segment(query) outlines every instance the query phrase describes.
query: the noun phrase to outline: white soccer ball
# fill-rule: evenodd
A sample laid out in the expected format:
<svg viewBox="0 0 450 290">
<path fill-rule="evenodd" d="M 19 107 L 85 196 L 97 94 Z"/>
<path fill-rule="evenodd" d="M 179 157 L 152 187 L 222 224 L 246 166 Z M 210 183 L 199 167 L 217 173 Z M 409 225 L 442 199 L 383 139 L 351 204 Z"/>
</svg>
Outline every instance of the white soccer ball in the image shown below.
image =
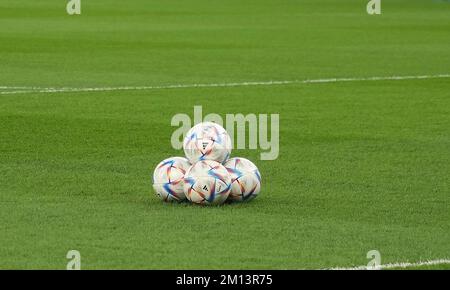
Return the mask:
<svg viewBox="0 0 450 290">
<path fill-rule="evenodd" d="M 261 176 L 259 171 L 255 164 L 247 159 L 239 157 L 228 159 L 228 161 L 224 164 L 230 174 L 231 178 L 231 190 L 228 199 L 232 201 L 248 201 L 254 198 L 259 194 L 261 187 Z"/>
<path fill-rule="evenodd" d="M 184 177 L 185 173 L 191 165 L 187 159 L 182 157 L 171 157 L 160 162 L 155 169 L 153 175 L 153 187 L 157 196 L 164 201 L 168 202 L 173 201 L 181 202 L 186 199 L 184 192 Z"/>
<path fill-rule="evenodd" d="M 215 205 L 224 203 L 229 195 L 230 189 L 231 178 L 226 168 L 218 162 L 211 160 L 201 160 L 192 165 L 185 174 L 184 192 L 188 200 L 194 203 L 208 205 Z"/>
<path fill-rule="evenodd" d="M 213 160 L 222 163 L 228 159 L 231 153 L 232 146 L 230 137 L 224 128 L 216 123 L 208 122 L 204 122 L 196 125 L 189 130 L 183 142 L 183 148 L 186 156 L 192 164 L 201 160 Z"/>
</svg>

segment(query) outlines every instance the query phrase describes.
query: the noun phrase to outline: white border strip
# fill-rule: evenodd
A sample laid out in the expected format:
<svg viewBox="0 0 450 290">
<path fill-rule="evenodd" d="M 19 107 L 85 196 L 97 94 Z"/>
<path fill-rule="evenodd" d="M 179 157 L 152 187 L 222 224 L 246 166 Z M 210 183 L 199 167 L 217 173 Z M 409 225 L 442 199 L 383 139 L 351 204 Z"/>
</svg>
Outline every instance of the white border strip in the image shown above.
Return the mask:
<svg viewBox="0 0 450 290">
<path fill-rule="evenodd" d="M 267 81 L 257 81 L 239 82 L 223 83 L 175 84 L 151 86 L 133 86 L 111 87 L 101 87 L 73 88 L 69 87 L 53 88 L 29 87 L 17 87 L 0 86 L 0 89 L 8 91 L 1 91 L 0 95 L 15 94 L 42 93 L 78 92 L 98 92 L 117 91 L 140 90 L 182 89 L 183 88 L 203 88 L 226 87 L 257 86 L 290 85 L 288 84 L 306 84 L 329 83 L 348 82 L 371 81 L 396 80 L 430 79 L 446 78 L 450 78 L 450 74 L 439 74 L 437 75 L 424 75 L 396 76 L 374 77 L 348 78 L 333 78 L 317 79 L 295 80 Z"/>
<path fill-rule="evenodd" d="M 377 266 L 375 269 L 383 269 L 404 268 L 413 267 L 428 266 L 439 265 L 450 264 L 450 259 L 436 259 L 438 260 L 433 260 L 414 262 L 416 263 L 403 262 L 387 264 Z M 357 266 L 355 267 L 347 267 L 349 268 L 343 267 L 331 268 L 327 270 L 366 270 L 373 269 L 366 266 Z"/>
</svg>

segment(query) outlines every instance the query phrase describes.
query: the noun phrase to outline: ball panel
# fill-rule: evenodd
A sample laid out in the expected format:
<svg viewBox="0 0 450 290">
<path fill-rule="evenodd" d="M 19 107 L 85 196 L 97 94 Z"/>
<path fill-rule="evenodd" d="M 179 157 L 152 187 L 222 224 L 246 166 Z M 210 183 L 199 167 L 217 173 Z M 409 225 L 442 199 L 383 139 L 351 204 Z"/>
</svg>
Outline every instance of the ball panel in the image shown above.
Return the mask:
<svg viewBox="0 0 450 290">
<path fill-rule="evenodd" d="M 171 157 L 160 162 L 156 167 L 153 174 L 153 186 L 155 193 L 161 200 L 169 202 L 170 201 L 175 201 L 179 202 L 184 200 L 186 198 L 184 194 L 184 174 L 190 166 L 190 164 L 186 158 L 178 157 Z"/>
<path fill-rule="evenodd" d="M 194 203 L 203 204 L 222 204 L 226 199 L 230 191 L 230 187 L 231 179 L 225 167 L 216 161 L 208 160 L 204 160 L 196 163 L 189 168 L 185 176 L 184 188 L 186 197 Z"/>
<path fill-rule="evenodd" d="M 225 129 L 219 125 L 211 122 L 204 122 L 196 125 L 189 130 L 183 142 L 183 147 L 186 157 L 193 163 L 202 160 L 213 160 L 221 163 L 227 160 L 231 153 L 231 140 Z"/>
<path fill-rule="evenodd" d="M 261 176 L 256 166 L 250 161 L 247 159 L 238 157 L 229 159 L 224 165 L 229 173 L 231 177 L 231 188 L 228 200 L 235 201 L 246 201 L 250 200 L 254 198 L 259 194 L 261 186 Z"/>
</svg>

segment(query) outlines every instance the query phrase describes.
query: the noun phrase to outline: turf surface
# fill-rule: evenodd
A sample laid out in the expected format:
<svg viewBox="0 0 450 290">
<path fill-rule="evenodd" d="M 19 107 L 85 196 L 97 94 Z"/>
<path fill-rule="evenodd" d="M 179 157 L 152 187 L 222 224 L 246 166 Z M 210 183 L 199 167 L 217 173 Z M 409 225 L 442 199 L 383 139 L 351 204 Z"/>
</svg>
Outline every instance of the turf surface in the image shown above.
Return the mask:
<svg viewBox="0 0 450 290">
<path fill-rule="evenodd" d="M 278 269 L 346 267 L 367 264 L 366 252 L 375 248 L 381 252 L 383 263 L 450 258 L 450 79 L 437 79 L 376 81 L 272 86 L 203 88 L 133 91 L 0 94 L 0 268 L 65 268 L 67 250 L 74 249 L 81 251 L 82 268 L 274 268 Z M 81 16 L 66 16 L 64 0 L 24 1 L 3 0 L 0 4 L 0 86 L 87 87 L 205 83 L 403 75 L 430 75 L 450 73 L 450 3 L 445 1 L 384 1 L 382 16 L 367 16 L 364 1 L 268 1 L 83 1 Z M 232 155 L 254 159 L 263 177 L 262 195 L 250 203 L 210 208 L 187 205 L 162 204 L 152 193 L 150 175 L 155 165 L 164 158 L 182 153 L 171 148 L 170 137 L 175 128 L 170 126 L 171 117 L 178 112 L 192 115 L 193 105 L 202 105 L 205 113 L 280 113 L 280 157 L 274 161 L 259 161 L 259 150 L 235 150 Z M 1 87 L 0 93 L 13 90 Z"/>
</svg>

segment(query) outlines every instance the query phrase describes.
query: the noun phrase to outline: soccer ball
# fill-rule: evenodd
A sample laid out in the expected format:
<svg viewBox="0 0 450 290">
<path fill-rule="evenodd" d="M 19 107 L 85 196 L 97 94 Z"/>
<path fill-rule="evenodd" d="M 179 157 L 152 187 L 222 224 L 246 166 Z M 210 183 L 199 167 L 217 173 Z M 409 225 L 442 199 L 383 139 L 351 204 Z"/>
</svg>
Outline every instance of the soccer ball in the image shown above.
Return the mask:
<svg viewBox="0 0 450 290">
<path fill-rule="evenodd" d="M 231 153 L 231 141 L 230 137 L 224 128 L 216 123 L 208 122 L 204 122 L 196 125 L 189 130 L 183 142 L 183 148 L 186 156 L 192 164 L 201 160 L 213 160 L 222 163 L 228 159 Z"/>
<path fill-rule="evenodd" d="M 261 176 L 258 169 L 252 162 L 247 159 L 239 157 L 235 157 L 228 160 L 224 165 L 231 176 L 231 190 L 228 199 L 231 201 L 246 201 L 250 200 L 254 198 L 259 194 L 261 186 Z"/>
<path fill-rule="evenodd" d="M 221 204 L 225 202 L 229 194 L 230 190 L 231 178 L 226 168 L 221 164 L 212 160 L 201 160 L 192 165 L 185 174 L 184 192 L 188 200 L 194 203 L 209 205 Z"/>
<path fill-rule="evenodd" d="M 186 171 L 191 165 L 186 158 L 178 157 L 171 157 L 160 162 L 155 169 L 153 175 L 153 187 L 155 191 L 157 196 L 164 201 L 168 202 L 173 201 L 181 202 L 186 199 L 184 192 L 184 176 Z"/>
</svg>

